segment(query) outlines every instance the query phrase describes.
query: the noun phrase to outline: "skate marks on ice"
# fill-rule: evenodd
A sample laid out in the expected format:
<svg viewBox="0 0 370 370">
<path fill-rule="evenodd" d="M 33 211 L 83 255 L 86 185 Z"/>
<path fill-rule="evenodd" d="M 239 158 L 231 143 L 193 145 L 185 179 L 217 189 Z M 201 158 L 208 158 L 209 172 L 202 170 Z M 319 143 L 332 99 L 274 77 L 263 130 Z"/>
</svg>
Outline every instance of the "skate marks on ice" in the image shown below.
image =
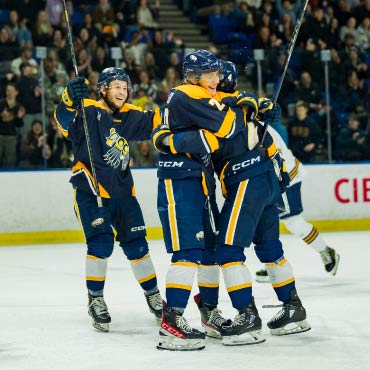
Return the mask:
<svg viewBox="0 0 370 370">
<path fill-rule="evenodd" d="M 261 305 L 278 303 L 270 285 L 254 283 L 254 293 L 263 324 L 262 331 L 267 341 L 254 346 L 228 347 L 222 346 L 219 340 L 207 338 L 205 351 L 195 353 L 165 352 L 155 349 L 158 342 L 158 323 L 149 311 L 143 294 L 133 276 L 128 262 L 118 247 L 109 261 L 106 288 L 106 299 L 112 318 L 109 333 L 99 333 L 92 328 L 90 318 L 87 313 L 87 295 L 85 291 L 84 268 L 85 245 L 80 244 L 16 247 L 0 247 L 0 278 L 3 288 L 0 307 L 0 370 L 99 370 L 132 369 L 155 370 L 205 368 L 209 370 L 227 369 L 236 370 L 259 370 L 265 367 L 267 360 L 274 370 L 369 370 L 370 354 L 368 348 L 370 328 L 367 311 L 370 304 L 367 262 L 370 258 L 370 233 L 326 233 L 324 239 L 342 255 L 337 275 L 333 277 L 324 271 L 319 255 L 308 248 L 295 237 L 284 235 L 283 239 L 287 257 L 292 264 L 296 277 L 298 290 L 307 311 L 307 318 L 313 329 L 306 333 L 277 337 L 271 336 L 265 323 L 280 309 L 263 309 Z M 165 276 L 170 261 L 161 241 L 150 242 L 151 253 L 158 275 L 159 285 L 163 293 Z M 196 329 L 201 329 L 198 310 L 191 297 L 185 316 Z M 220 295 L 220 308 L 227 319 L 235 315 L 221 282 Z M 261 267 L 251 252 L 246 257 L 252 273 Z"/>
</svg>

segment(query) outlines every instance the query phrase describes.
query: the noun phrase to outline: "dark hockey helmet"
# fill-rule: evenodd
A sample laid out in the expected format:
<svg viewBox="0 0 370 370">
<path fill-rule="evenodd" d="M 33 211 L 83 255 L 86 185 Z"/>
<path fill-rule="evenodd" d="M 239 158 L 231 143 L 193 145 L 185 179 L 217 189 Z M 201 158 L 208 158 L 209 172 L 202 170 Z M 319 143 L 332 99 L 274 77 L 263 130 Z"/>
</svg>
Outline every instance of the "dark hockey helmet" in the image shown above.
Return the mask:
<svg viewBox="0 0 370 370">
<path fill-rule="evenodd" d="M 218 71 L 222 70 L 221 63 L 214 53 L 202 49 L 188 54 L 184 57 L 183 68 L 183 74 L 186 80 L 191 76 L 199 80 L 202 73 L 206 73 L 211 72 Z"/>
<path fill-rule="evenodd" d="M 120 68 L 114 67 L 108 67 L 110 68 L 106 68 L 100 73 L 97 85 L 98 97 L 100 97 L 100 90 L 101 86 L 105 86 L 107 89 L 110 83 L 110 82 L 118 80 L 127 82 L 128 94 L 130 95 L 132 91 L 132 84 L 129 76 L 125 70 Z"/>
<path fill-rule="evenodd" d="M 217 87 L 217 90 L 222 91 L 228 93 L 234 93 L 236 89 L 238 80 L 238 74 L 236 66 L 233 62 L 229 61 L 224 61 L 220 60 L 222 67 L 222 78 L 219 83 Z"/>
</svg>

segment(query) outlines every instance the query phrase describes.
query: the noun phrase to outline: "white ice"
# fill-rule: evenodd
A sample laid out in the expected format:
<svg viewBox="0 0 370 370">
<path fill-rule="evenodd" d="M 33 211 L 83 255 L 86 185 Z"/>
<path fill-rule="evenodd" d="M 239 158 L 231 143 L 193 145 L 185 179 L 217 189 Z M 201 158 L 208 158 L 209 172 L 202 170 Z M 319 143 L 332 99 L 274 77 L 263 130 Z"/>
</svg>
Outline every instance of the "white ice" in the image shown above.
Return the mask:
<svg viewBox="0 0 370 370">
<path fill-rule="evenodd" d="M 6 247 L 0 247 L 0 287 L 0 370 L 128 370 L 181 369 L 280 370 L 370 370 L 370 287 L 368 270 L 370 255 L 370 232 L 323 233 L 329 245 L 337 249 L 341 256 L 341 260 L 337 275 L 333 278 L 324 271 L 319 255 L 292 235 L 282 235 L 287 257 L 293 265 L 299 294 L 307 311 L 312 330 L 306 333 L 280 337 L 271 336 L 265 324 L 278 309 L 265 309 L 261 305 L 278 303 L 270 285 L 255 283 L 253 287 L 257 306 L 264 324 L 265 343 L 249 346 L 223 347 L 217 339 L 206 339 L 206 350 L 196 352 L 170 352 L 157 350 L 158 334 L 158 324 L 148 311 L 142 291 L 135 281 L 128 262 L 117 245 L 110 260 L 105 296 L 112 318 L 109 334 L 93 330 L 87 311 L 87 300 L 84 277 L 84 264 L 85 248 L 84 244 L 70 244 Z M 152 241 L 150 247 L 162 292 L 169 261 L 161 241 Z M 233 317 L 235 313 L 222 284 L 220 291 L 220 307 L 226 317 Z M 185 316 L 193 326 L 200 328 L 199 314 L 191 297 Z M 247 250 L 247 261 L 253 274 L 260 267 L 252 250 Z"/>
</svg>

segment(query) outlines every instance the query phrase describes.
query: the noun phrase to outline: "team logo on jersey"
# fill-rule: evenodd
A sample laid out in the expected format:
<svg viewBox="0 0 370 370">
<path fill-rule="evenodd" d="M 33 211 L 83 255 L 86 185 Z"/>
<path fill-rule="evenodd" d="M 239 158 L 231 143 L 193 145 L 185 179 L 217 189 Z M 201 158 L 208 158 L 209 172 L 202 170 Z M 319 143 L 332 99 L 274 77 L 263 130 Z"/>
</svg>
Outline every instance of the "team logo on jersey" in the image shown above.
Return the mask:
<svg viewBox="0 0 370 370">
<path fill-rule="evenodd" d="M 190 60 L 195 62 L 196 60 L 197 62 L 197 57 L 194 55 L 190 55 Z"/>
<path fill-rule="evenodd" d="M 124 171 L 127 167 L 129 160 L 129 146 L 125 138 L 121 137 L 116 132 L 115 128 L 110 128 L 110 135 L 106 139 L 106 144 L 111 148 L 102 156 L 107 163 L 107 164 L 117 169 L 121 163 L 121 169 Z"/>
</svg>

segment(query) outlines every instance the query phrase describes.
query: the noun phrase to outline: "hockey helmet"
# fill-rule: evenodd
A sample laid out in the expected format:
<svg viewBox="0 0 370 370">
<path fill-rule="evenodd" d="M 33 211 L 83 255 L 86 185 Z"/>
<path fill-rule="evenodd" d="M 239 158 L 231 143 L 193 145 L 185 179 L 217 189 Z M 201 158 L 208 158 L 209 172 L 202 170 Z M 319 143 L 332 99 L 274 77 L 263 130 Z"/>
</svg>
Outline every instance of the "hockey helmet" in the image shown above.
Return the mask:
<svg viewBox="0 0 370 370">
<path fill-rule="evenodd" d="M 224 61 L 220 60 L 222 67 L 222 71 L 223 75 L 222 78 L 219 83 L 217 89 L 218 90 L 228 93 L 234 93 L 236 89 L 238 80 L 238 73 L 236 67 L 236 66 L 233 62 L 229 61 Z"/>
<path fill-rule="evenodd" d="M 99 78 L 97 84 L 98 95 L 100 98 L 100 90 L 101 86 L 105 86 L 107 89 L 110 83 L 110 82 L 118 80 L 121 81 L 126 81 L 127 83 L 128 94 L 131 94 L 132 90 L 132 86 L 130 78 L 126 71 L 123 69 L 115 67 L 108 67 L 110 68 L 106 68 L 100 73 Z"/>
<path fill-rule="evenodd" d="M 183 74 L 186 80 L 189 76 L 193 76 L 196 79 L 200 79 L 201 73 L 207 73 L 221 70 L 221 64 L 219 60 L 216 55 L 211 52 L 206 50 L 201 49 L 194 52 L 188 54 L 184 57 L 183 68 Z"/>
</svg>

